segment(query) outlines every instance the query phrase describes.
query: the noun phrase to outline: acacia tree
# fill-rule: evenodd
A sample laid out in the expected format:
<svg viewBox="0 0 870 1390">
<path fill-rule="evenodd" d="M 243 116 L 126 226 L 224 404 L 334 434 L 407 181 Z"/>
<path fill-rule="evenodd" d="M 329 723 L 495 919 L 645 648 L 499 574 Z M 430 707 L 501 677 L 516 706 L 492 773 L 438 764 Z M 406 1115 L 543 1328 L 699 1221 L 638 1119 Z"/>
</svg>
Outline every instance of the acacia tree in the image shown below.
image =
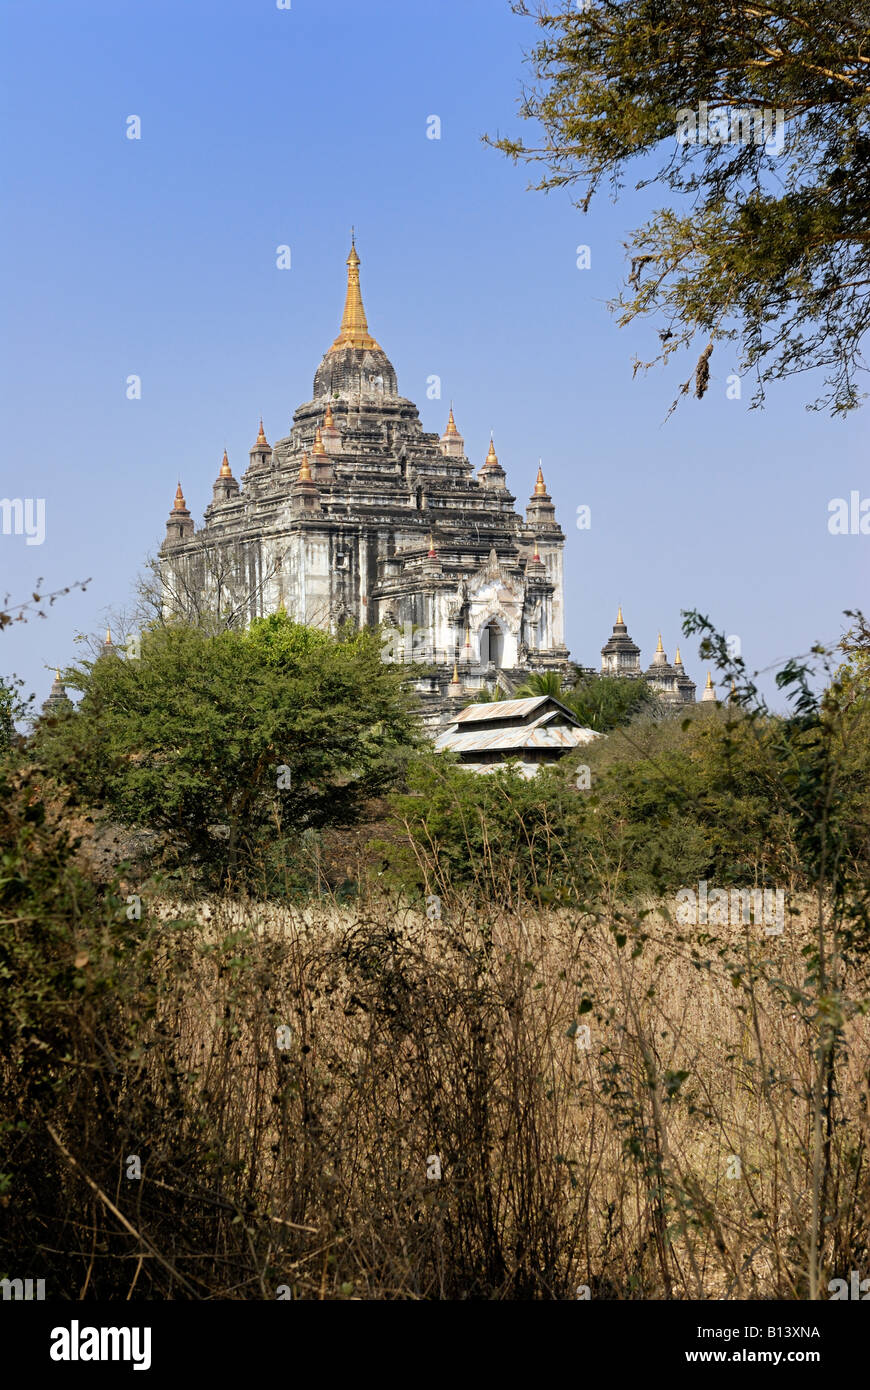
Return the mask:
<svg viewBox="0 0 870 1390">
<path fill-rule="evenodd" d="M 403 688 L 403 673 L 382 662 L 376 633 L 366 631 L 335 637 L 294 623 L 282 613 L 241 628 L 215 633 L 192 626 L 168 626 L 143 634 L 139 656 L 132 658 L 113 651 L 65 672 L 66 683 L 83 694 L 71 716 L 37 729 L 30 751 L 41 765 L 94 804 L 104 804 L 125 824 L 141 824 L 160 830 L 224 878 L 237 879 L 262 847 L 276 837 L 353 821 L 368 799 L 394 785 L 419 734 L 413 699 Z"/>
<path fill-rule="evenodd" d="M 552 10 L 517 0 L 514 11 L 534 18 L 543 35 L 526 58 L 535 82 L 524 94 L 520 115 L 539 124 L 544 139 L 533 146 L 511 138 L 487 140 L 513 158 L 544 166 L 538 189 L 580 186 L 577 205 L 585 212 L 602 184 L 617 196 L 633 165 L 637 188 L 659 184 L 672 196 L 626 243 L 631 266 L 614 307 L 621 326 L 646 315 L 658 319 L 661 348 L 648 360 L 635 360 L 635 372 L 666 361 L 681 347 L 702 347 L 694 375 L 696 395 L 704 396 L 713 346 L 724 339 L 737 341 L 740 370 L 755 375 L 754 406 L 763 402 L 765 383 L 819 366 L 827 371 L 822 394 L 809 407 L 843 415 L 860 403 L 861 340 L 870 316 L 870 131 L 868 127 L 868 84 L 870 80 L 870 2 L 860 0 L 589 0 Z"/>
</svg>

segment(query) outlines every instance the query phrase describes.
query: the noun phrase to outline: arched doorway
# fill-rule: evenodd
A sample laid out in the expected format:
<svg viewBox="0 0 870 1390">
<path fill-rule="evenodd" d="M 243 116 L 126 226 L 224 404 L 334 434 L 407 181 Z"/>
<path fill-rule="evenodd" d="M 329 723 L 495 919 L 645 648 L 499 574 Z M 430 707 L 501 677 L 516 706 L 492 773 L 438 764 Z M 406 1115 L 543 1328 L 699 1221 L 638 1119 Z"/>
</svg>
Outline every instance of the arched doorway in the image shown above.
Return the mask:
<svg viewBox="0 0 870 1390">
<path fill-rule="evenodd" d="M 501 627 L 497 620 L 492 619 L 480 630 L 480 658 L 482 666 L 492 665 L 497 668 L 502 667 L 504 652 L 504 635 Z"/>
</svg>

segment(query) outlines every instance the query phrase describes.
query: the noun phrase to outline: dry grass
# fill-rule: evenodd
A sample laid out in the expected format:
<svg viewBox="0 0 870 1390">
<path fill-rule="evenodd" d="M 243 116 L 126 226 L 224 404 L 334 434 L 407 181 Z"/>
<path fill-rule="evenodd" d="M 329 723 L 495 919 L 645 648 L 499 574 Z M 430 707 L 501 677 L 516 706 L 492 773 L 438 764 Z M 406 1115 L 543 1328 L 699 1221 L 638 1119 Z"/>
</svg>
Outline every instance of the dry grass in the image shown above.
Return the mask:
<svg viewBox="0 0 870 1390">
<path fill-rule="evenodd" d="M 837 1003 L 804 998 L 805 956 L 815 928 L 811 914 L 790 917 L 782 937 L 765 937 L 762 928 L 713 928 L 703 941 L 655 914 L 627 918 L 515 912 L 487 920 L 460 901 L 443 901 L 441 919 L 430 920 L 393 900 L 374 899 L 351 909 L 328 904 L 297 911 L 219 901 L 184 910 L 165 902 L 149 978 L 156 1009 L 150 1023 L 127 1017 L 125 1027 L 141 1044 L 117 1091 L 117 1114 L 103 1137 L 66 1132 L 67 1264 L 75 1279 L 114 1296 L 273 1298 L 282 1284 L 297 1298 L 574 1298 L 583 1286 L 605 1298 L 796 1298 L 811 1292 L 811 1233 L 819 1192 L 817 1049 L 823 1009 L 840 1009 L 837 1064 L 823 1132 L 819 1297 L 830 1277 L 867 1264 L 868 1021 L 847 1006 L 867 985 L 843 969 Z M 143 1157 L 143 1178 L 128 1181 L 123 1164 L 131 1152 Z M 120 1210 L 136 1234 L 125 1230 L 103 1198 Z M 290 1046 L 277 1046 L 280 1027 L 290 1028 Z"/>
</svg>

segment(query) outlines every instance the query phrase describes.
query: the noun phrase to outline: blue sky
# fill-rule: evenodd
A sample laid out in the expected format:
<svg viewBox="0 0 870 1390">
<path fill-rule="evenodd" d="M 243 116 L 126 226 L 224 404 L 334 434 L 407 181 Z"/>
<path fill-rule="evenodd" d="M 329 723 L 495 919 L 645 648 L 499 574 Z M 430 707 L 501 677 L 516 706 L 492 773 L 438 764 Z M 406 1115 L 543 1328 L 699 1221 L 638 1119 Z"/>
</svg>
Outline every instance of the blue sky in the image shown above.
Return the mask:
<svg viewBox="0 0 870 1390">
<path fill-rule="evenodd" d="M 0 593 L 24 597 L 39 576 L 48 590 L 90 577 L 89 590 L 60 599 L 47 617 L 3 632 L 0 673 L 18 672 L 42 701 L 54 666 L 77 658 L 76 634 L 98 632 L 111 609 L 127 606 L 137 573 L 161 540 L 178 476 L 197 521 L 208 502 L 224 446 L 239 477 L 262 413 L 270 442 L 284 435 L 340 322 L 350 224 L 355 223 L 369 325 L 397 368 L 400 390 L 418 403 L 425 428 L 442 432 L 450 397 L 472 462 L 483 463 L 490 430 L 520 508 L 531 491 L 539 456 L 566 535 L 567 637 L 575 660 L 596 665 L 620 603 L 647 665 L 660 627 L 669 657 L 679 639 L 680 610 L 697 606 L 741 641 L 746 661 L 760 669 L 842 631 L 842 609 L 867 606 L 868 537 L 828 534 L 829 499 L 868 492 L 865 413 L 844 422 L 803 409 L 820 384 L 806 377 L 772 390 L 763 413 L 726 398 L 726 378 L 736 365 L 727 348 L 713 352 L 708 397 L 685 400 L 666 425 L 663 418 L 694 358 L 632 380 L 632 357 L 654 355 L 656 325 L 619 330 L 606 307 L 624 272 L 624 241 L 657 199 L 598 200 L 583 218 L 565 193 L 529 192 L 530 172 L 480 143 L 483 132 L 530 134 L 517 114 L 525 51 L 536 31 L 503 0 L 295 0 L 283 11 L 271 0 L 79 0 L 76 5 L 7 0 L 0 20 L 2 141 L 2 496 L 45 498 L 46 534 L 42 546 L 0 534 Z M 685 666 L 701 682 L 696 642 L 682 642 Z M 292 269 L 276 269 L 276 247 L 291 246 Z M 142 377 L 142 400 L 125 398 L 130 374 Z M 142 139 L 125 138 L 129 115 L 141 117 Z M 591 269 L 576 269 L 579 244 L 591 248 Z M 425 396 L 431 375 L 442 378 L 442 400 Z M 575 528 L 580 505 L 591 507 L 591 529 Z M 431 115 L 441 119 L 441 140 L 426 139 Z"/>
</svg>

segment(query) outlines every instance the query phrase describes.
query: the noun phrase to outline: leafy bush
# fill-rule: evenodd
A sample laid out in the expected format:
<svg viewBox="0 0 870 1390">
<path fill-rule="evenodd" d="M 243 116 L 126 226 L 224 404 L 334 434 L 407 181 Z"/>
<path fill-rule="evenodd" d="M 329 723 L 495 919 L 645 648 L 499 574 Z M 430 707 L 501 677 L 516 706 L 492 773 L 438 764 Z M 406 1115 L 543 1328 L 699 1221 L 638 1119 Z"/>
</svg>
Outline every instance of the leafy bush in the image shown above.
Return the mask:
<svg viewBox="0 0 870 1390">
<path fill-rule="evenodd" d="M 354 819 L 368 799 L 396 783 L 417 736 L 417 718 L 402 685 L 402 670 L 382 663 L 376 633 L 362 632 L 337 639 L 294 623 L 281 613 L 254 623 L 249 630 L 210 634 L 195 627 L 166 627 L 144 635 L 139 660 L 107 655 L 67 673 L 70 686 L 84 692 L 74 715 L 37 731 L 33 752 L 57 775 L 93 801 L 106 804 L 120 820 L 163 830 L 212 871 L 232 879 L 248 871 L 259 849 L 275 837 Z"/>
</svg>

